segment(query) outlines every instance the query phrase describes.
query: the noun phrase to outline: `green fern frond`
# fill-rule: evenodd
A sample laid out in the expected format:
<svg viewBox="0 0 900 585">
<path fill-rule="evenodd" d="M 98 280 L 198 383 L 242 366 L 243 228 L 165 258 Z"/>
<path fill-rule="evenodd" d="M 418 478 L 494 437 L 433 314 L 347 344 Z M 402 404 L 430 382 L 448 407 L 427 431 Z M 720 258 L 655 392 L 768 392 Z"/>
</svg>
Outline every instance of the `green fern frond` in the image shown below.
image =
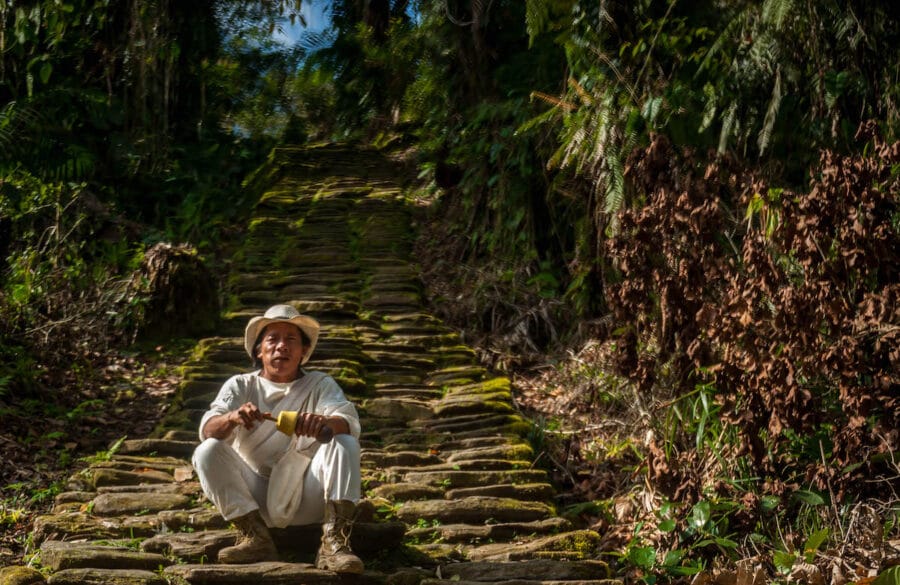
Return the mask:
<svg viewBox="0 0 900 585">
<path fill-rule="evenodd" d="M 733 102 L 729 107 L 726 112 L 723 119 L 718 148 L 718 154 L 723 155 L 727 148 L 729 140 L 733 134 L 735 127 L 737 108 L 737 103 Z"/>
<path fill-rule="evenodd" d="M 779 31 L 783 31 L 786 21 L 788 17 L 794 9 L 794 0 L 766 0 L 763 5 L 762 16 L 764 22 Z"/>
<path fill-rule="evenodd" d="M 781 77 L 781 69 L 777 67 L 776 72 L 775 80 L 769 104 L 766 113 L 763 125 L 758 137 L 758 143 L 760 155 L 764 153 L 770 142 L 772 133 L 779 109 L 782 98 Z"/>
<path fill-rule="evenodd" d="M 546 30 L 550 19 L 550 11 L 549 0 L 527 0 L 525 9 L 526 25 L 526 30 L 529 36 L 529 48 L 531 47 L 535 38 L 540 34 Z"/>
<path fill-rule="evenodd" d="M 696 72 L 694 77 L 699 77 L 701 73 L 707 69 L 712 61 L 722 50 L 725 45 L 732 42 L 737 38 L 739 30 L 749 22 L 751 14 L 752 7 L 748 7 L 736 14 L 728 23 L 707 51 Z"/>
<path fill-rule="evenodd" d="M 532 91 L 530 95 L 532 98 L 536 98 L 555 107 L 559 108 L 565 111 L 570 112 L 576 109 L 576 106 L 564 100 L 546 93 L 538 91 Z"/>
</svg>

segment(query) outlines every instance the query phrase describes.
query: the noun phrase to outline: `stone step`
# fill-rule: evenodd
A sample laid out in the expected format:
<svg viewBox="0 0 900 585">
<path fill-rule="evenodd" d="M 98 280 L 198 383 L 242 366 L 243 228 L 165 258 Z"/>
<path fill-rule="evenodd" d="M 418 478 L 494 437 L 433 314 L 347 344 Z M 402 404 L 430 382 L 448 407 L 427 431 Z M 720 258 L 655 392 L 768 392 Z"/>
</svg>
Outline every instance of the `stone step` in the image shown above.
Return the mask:
<svg viewBox="0 0 900 585">
<path fill-rule="evenodd" d="M 521 483 L 540 483 L 548 481 L 546 471 L 534 469 L 518 470 L 486 471 L 410 471 L 400 474 L 396 477 L 392 477 L 388 473 L 389 481 L 400 481 L 408 483 L 420 483 L 426 485 L 443 487 L 448 489 L 474 487 L 487 484 L 491 485 L 508 482 Z"/>
<path fill-rule="evenodd" d="M 467 562 L 444 565 L 440 568 L 440 582 L 448 580 L 459 583 L 468 582 L 482 583 L 487 582 L 501 582 L 515 580 L 523 580 L 542 583 L 549 581 L 599 581 L 605 583 L 610 576 L 610 570 L 607 564 L 601 561 L 585 560 L 562 563 L 545 560 L 533 560 L 518 562 Z M 423 585 L 428 581 L 423 581 Z"/>
<path fill-rule="evenodd" d="M 427 500 L 403 502 L 395 511 L 398 518 L 408 523 L 415 523 L 422 519 L 429 521 L 437 521 L 443 524 L 483 524 L 489 521 L 498 522 L 528 522 L 547 519 L 553 515 L 553 508 L 540 502 L 516 500 L 511 498 L 501 498 L 482 496 L 471 496 L 456 500 Z"/>
<path fill-rule="evenodd" d="M 316 569 L 313 564 L 303 563 L 262 562 L 245 565 L 189 564 L 180 564 L 167 567 L 163 573 L 166 578 L 171 580 L 180 579 L 189 584 L 219 584 L 252 583 L 260 585 L 286 585 L 293 584 L 316 585 L 336 585 L 341 583 L 341 577 L 335 573 Z"/>
<path fill-rule="evenodd" d="M 160 554 L 138 551 L 122 546 L 115 546 L 98 544 L 87 542 L 68 542 L 49 540 L 42 543 L 40 548 L 41 558 L 41 564 L 55 571 L 83 568 L 108 569 L 139 569 L 147 571 L 156 571 L 159 567 L 163 567 L 173 564 L 172 560 Z"/>
<path fill-rule="evenodd" d="M 459 542 L 469 543 L 475 541 L 507 541 L 515 539 L 521 536 L 534 535 L 553 534 L 571 530 L 571 522 L 559 517 L 554 517 L 530 522 L 523 522 L 493 523 L 480 525 L 464 524 L 447 524 L 425 527 L 413 528 L 408 533 L 409 537 L 424 539 L 439 540 L 452 543 Z"/>
<path fill-rule="evenodd" d="M 154 572 L 146 570 L 130 569 L 75 568 L 62 570 L 51 575 L 47 582 L 50 585 L 168 585 L 168 580 Z"/>
</svg>

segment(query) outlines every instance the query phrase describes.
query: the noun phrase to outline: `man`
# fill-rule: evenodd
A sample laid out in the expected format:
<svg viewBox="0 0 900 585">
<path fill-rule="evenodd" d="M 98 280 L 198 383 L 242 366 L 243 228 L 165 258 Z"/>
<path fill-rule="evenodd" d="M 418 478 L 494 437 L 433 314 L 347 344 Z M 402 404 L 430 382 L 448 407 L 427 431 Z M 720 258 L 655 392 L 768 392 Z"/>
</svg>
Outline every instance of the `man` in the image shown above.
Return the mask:
<svg viewBox="0 0 900 585">
<path fill-rule="evenodd" d="M 200 422 L 201 445 L 194 452 L 193 463 L 205 493 L 222 515 L 236 526 L 242 535 L 236 545 L 219 551 L 218 560 L 222 563 L 245 563 L 275 560 L 279 557 L 267 526 L 297 525 L 323 522 L 323 534 L 316 560 L 317 568 L 343 573 L 362 573 L 364 563 L 350 550 L 349 539 L 356 504 L 360 497 L 360 425 L 357 411 L 330 375 L 301 369 L 315 349 L 320 324 L 289 305 L 276 305 L 247 323 L 243 345 L 259 370 L 230 378 L 223 386 Z M 282 411 L 299 411 L 293 437 L 280 432 L 271 420 Z"/>
</svg>

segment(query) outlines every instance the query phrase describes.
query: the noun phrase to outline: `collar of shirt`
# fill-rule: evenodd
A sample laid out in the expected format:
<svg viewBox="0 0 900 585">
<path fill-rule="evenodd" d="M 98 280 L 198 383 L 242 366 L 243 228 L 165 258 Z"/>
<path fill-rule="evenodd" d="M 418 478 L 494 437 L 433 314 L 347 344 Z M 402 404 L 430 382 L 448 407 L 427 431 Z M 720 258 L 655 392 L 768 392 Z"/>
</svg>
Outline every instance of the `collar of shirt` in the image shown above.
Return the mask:
<svg viewBox="0 0 900 585">
<path fill-rule="evenodd" d="M 292 386 L 296 380 L 290 382 L 282 383 L 272 381 L 258 375 L 263 400 L 268 404 L 272 404 L 280 400 L 290 392 Z"/>
</svg>

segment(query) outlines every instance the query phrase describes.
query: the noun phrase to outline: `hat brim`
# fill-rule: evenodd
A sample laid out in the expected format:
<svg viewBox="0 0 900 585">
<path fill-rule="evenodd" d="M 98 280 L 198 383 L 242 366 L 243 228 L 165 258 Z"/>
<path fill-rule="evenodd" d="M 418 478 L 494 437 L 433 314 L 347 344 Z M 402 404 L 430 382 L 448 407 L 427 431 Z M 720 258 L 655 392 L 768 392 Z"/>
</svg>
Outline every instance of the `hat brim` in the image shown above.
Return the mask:
<svg viewBox="0 0 900 585">
<path fill-rule="evenodd" d="M 309 348 L 301 361 L 301 365 L 307 363 L 313 352 L 317 343 L 320 327 L 319 323 L 314 319 L 305 315 L 299 315 L 290 319 L 282 318 L 253 317 L 249 322 L 245 330 L 245 349 L 252 360 L 257 358 L 253 352 L 255 343 L 259 335 L 266 326 L 275 322 L 283 322 L 290 323 L 296 326 L 306 334 L 310 341 Z"/>
</svg>

